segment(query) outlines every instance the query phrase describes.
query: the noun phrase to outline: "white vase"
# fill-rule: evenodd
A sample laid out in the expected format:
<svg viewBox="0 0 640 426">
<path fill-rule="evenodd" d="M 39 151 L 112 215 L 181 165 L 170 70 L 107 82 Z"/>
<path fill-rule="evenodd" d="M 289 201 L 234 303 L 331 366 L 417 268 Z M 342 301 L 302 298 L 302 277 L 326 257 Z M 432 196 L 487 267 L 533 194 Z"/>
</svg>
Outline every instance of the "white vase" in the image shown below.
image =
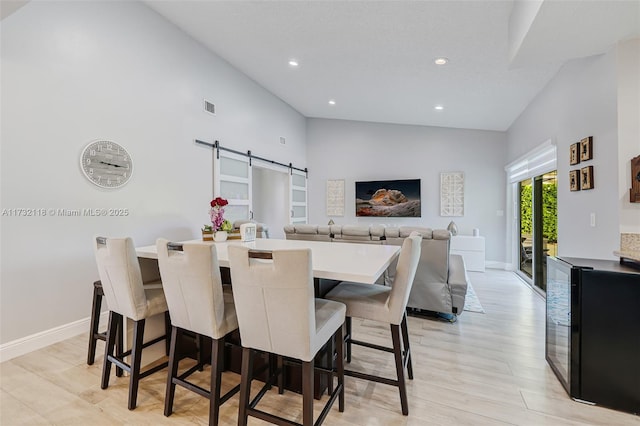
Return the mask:
<svg viewBox="0 0 640 426">
<path fill-rule="evenodd" d="M 227 240 L 228 236 L 228 235 L 227 231 L 216 231 L 214 235 L 214 240 L 217 242 L 222 242 Z"/>
</svg>

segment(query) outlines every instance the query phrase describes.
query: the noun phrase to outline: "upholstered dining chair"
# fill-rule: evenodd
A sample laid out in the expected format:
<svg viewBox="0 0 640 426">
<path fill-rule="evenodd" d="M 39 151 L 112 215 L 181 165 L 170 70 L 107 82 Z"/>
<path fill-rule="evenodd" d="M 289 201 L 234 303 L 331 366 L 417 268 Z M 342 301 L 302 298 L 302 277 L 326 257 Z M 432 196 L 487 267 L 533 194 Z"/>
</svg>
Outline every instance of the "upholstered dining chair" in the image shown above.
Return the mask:
<svg viewBox="0 0 640 426">
<path fill-rule="evenodd" d="M 302 361 L 303 426 L 313 426 L 313 403 L 314 357 L 327 342 L 334 337 L 340 342 L 343 338 L 343 328 L 345 316 L 345 307 L 342 303 L 321 299 L 315 299 L 312 272 L 311 249 L 260 251 L 253 251 L 246 247 L 231 245 L 228 249 L 233 291 L 243 349 L 238 425 L 246 425 L 250 415 L 268 422 L 281 425 L 291 425 L 296 423 L 258 409 L 256 405 L 271 386 L 272 376 L 254 399 L 250 402 L 254 349 Z M 339 400 L 339 412 L 344 411 L 344 381 L 342 345 L 338 345 L 336 368 L 337 384 L 317 420 L 316 424 L 321 424 L 337 397 Z M 332 382 L 334 372 L 332 368 L 323 371 L 330 373 Z M 280 367 L 276 373 L 280 382 L 282 372 Z"/>
<path fill-rule="evenodd" d="M 406 314 L 406 307 L 420 257 L 422 235 L 413 231 L 403 243 L 399 257 L 395 278 L 391 287 L 375 284 L 368 284 L 345 282 L 339 284 L 325 295 L 327 299 L 344 303 L 347 307 L 346 316 L 347 331 L 345 337 L 345 343 L 347 347 L 347 362 L 351 361 L 351 344 L 394 353 L 397 378 L 396 380 L 349 370 L 345 370 L 345 375 L 391 385 L 399 387 L 402 413 L 408 416 L 408 405 L 404 370 L 406 365 L 409 379 L 413 379 L 413 374 Z M 353 339 L 351 323 L 353 317 L 358 318 L 383 322 L 390 324 L 393 347 L 389 348 Z"/>
<path fill-rule="evenodd" d="M 224 367 L 224 354 L 225 336 L 238 328 L 238 324 L 230 286 L 223 286 L 217 256 L 216 245 L 197 242 L 181 244 L 171 243 L 165 239 L 157 239 L 158 263 L 172 323 L 172 332 L 164 414 L 168 416 L 172 414 L 176 385 L 182 386 L 210 400 L 209 425 L 218 425 L 220 405 L 240 390 L 239 384 L 224 395 L 220 396 L 221 378 Z M 201 361 L 182 374 L 178 374 L 179 358 L 177 351 L 177 344 L 184 330 L 211 338 L 211 384 L 210 392 L 186 380 L 193 373 L 202 368 Z"/>
<path fill-rule="evenodd" d="M 141 373 L 141 358 L 143 349 L 161 341 L 170 338 L 168 333 L 143 343 L 146 318 L 164 313 L 166 329 L 169 324 L 168 310 L 163 290 L 156 285 L 145 287 L 132 238 L 118 238 L 96 237 L 94 241 L 94 248 L 99 275 L 109 311 L 109 317 L 101 383 L 101 388 L 106 389 L 109 384 L 109 379 L 112 363 L 118 368 L 130 373 L 129 382 L 128 409 L 136 408 L 139 380 L 167 366 L 165 361 Z M 114 351 L 118 330 L 125 326 L 123 318 L 129 318 L 134 322 L 133 330 L 132 349 L 124 352 L 120 350 Z M 131 363 L 127 364 L 124 358 L 131 355 Z"/>
</svg>

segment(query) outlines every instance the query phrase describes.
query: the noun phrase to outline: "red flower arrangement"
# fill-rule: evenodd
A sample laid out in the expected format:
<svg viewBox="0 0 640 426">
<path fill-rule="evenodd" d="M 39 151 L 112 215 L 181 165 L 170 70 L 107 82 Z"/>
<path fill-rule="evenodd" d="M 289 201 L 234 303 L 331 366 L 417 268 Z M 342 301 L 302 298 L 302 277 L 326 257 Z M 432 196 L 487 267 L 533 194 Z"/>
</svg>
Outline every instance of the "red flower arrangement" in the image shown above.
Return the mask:
<svg viewBox="0 0 640 426">
<path fill-rule="evenodd" d="M 210 202 L 211 209 L 210 210 L 210 216 L 213 228 L 214 231 L 223 230 L 227 230 L 227 231 L 231 229 L 231 223 L 223 218 L 224 212 L 224 206 L 228 205 L 228 202 L 225 198 L 217 197 Z"/>
<path fill-rule="evenodd" d="M 229 204 L 227 200 L 220 197 L 216 197 L 216 198 L 212 200 L 210 204 L 212 208 L 219 207 L 223 207 Z"/>
</svg>

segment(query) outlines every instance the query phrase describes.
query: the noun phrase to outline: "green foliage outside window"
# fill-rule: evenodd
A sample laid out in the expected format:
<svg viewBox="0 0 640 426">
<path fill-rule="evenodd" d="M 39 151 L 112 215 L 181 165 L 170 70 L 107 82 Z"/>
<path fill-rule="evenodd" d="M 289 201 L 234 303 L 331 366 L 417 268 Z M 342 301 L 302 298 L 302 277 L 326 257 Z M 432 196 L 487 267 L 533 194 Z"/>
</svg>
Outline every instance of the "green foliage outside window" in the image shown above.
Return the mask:
<svg viewBox="0 0 640 426">
<path fill-rule="evenodd" d="M 543 237 L 550 242 L 557 242 L 557 183 L 542 184 L 543 207 Z M 532 207 L 532 185 L 521 185 L 520 189 L 521 225 L 521 234 L 533 235 L 532 223 L 533 216 Z"/>
<path fill-rule="evenodd" d="M 522 235 L 532 235 L 533 214 L 532 209 L 532 185 L 520 185 L 520 226 Z"/>
</svg>

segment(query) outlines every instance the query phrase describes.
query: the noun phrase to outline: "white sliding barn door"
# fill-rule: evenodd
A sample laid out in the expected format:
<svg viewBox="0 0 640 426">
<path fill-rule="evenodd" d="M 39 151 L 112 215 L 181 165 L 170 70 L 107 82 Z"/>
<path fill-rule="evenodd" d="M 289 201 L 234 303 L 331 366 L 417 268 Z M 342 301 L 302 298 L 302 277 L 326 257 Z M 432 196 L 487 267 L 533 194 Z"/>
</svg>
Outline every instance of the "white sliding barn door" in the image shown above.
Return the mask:
<svg viewBox="0 0 640 426">
<path fill-rule="evenodd" d="M 251 167 L 249 163 L 249 158 L 244 156 L 219 150 L 218 152 L 214 149 L 214 156 L 213 167 L 214 175 L 213 179 L 214 197 L 221 197 L 228 200 L 229 204 L 225 208 L 224 218 L 232 222 L 242 219 L 248 219 L 252 218 L 252 184 Z"/>
<path fill-rule="evenodd" d="M 297 223 L 307 223 L 308 218 L 307 205 L 307 180 L 306 173 L 291 169 L 289 190 L 290 207 L 290 223 L 294 224 Z"/>
</svg>

